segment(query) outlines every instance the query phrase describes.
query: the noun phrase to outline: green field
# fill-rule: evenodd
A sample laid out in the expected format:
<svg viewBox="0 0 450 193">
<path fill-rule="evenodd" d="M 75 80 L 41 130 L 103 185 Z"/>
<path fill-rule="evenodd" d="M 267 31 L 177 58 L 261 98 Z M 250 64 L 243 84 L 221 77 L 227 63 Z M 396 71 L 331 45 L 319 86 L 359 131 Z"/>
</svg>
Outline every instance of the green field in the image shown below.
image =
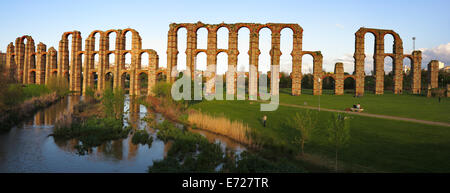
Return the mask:
<svg viewBox="0 0 450 193">
<path fill-rule="evenodd" d="M 347 94 L 339 96 L 334 95 L 333 96 L 329 90 L 324 90 L 324 94 L 320 98 L 320 106 L 324 108 L 343 110 L 359 102 L 366 113 L 378 114 L 426 120 L 450 123 L 450 98 L 442 98 L 440 103 L 437 98 L 429 98 L 419 95 L 403 94 L 399 95 L 395 95 L 390 91 L 385 91 L 385 94 L 381 95 L 376 95 L 368 93 L 365 93 L 363 97 L 357 98 L 353 97 L 353 94 Z M 280 103 L 285 103 L 301 105 L 307 104 L 309 106 L 313 106 L 317 107 L 319 103 L 319 96 L 313 96 L 311 90 L 302 90 L 303 95 L 297 96 L 292 96 L 290 89 L 282 88 L 284 89 L 280 89 Z"/>
<path fill-rule="evenodd" d="M 343 150 L 340 159 L 349 171 L 390 172 L 450 172 L 450 127 L 433 126 L 408 122 L 358 116 L 353 116 L 350 123 L 351 135 L 349 146 Z M 299 151 L 299 147 L 293 144 L 294 137 L 299 135 L 295 129 L 291 129 L 285 125 L 288 119 L 292 118 L 296 112 L 304 111 L 305 109 L 283 106 L 279 106 L 278 111 L 268 112 L 261 112 L 259 103 L 248 101 L 205 101 L 191 105 L 191 108 L 199 109 L 203 112 L 216 115 L 223 115 L 233 120 L 241 120 L 247 123 L 261 135 L 272 138 L 274 143 Z M 359 101 L 365 110 L 371 113 L 408 117 L 436 121 L 449 122 L 449 104 L 450 100 L 444 99 L 439 104 L 437 99 L 422 97 L 424 96 L 386 94 L 381 96 L 367 95 L 361 98 L 353 98 L 352 95 L 334 96 L 325 94 L 321 96 L 321 107 L 341 110 Z M 321 130 L 314 134 L 312 140 L 305 145 L 305 152 L 309 154 L 323 156 L 330 160 L 334 159 L 334 149 L 326 143 L 327 139 L 325 135 L 327 120 L 331 117 L 331 112 L 321 111 L 319 115 L 320 119 L 318 126 Z M 289 96 L 284 89 L 279 102 L 284 103 L 298 104 L 302 105 L 306 102 L 309 106 L 317 106 L 319 97 L 306 94 L 299 96 Z M 261 119 L 264 114 L 268 116 L 267 128 L 262 126 Z"/>
</svg>

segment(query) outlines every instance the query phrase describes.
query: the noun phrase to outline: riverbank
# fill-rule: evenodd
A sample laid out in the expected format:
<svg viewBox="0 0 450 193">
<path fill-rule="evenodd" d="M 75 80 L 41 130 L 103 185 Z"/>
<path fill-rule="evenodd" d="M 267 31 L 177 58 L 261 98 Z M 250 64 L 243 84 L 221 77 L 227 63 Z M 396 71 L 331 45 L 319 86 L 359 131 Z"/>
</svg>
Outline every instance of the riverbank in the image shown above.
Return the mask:
<svg viewBox="0 0 450 193">
<path fill-rule="evenodd" d="M 31 98 L 18 105 L 5 109 L 0 112 L 0 132 L 4 132 L 9 131 L 10 128 L 26 119 L 31 117 L 34 113 L 41 109 L 45 108 L 53 104 L 62 98 L 55 91 L 53 93 Z"/>
</svg>

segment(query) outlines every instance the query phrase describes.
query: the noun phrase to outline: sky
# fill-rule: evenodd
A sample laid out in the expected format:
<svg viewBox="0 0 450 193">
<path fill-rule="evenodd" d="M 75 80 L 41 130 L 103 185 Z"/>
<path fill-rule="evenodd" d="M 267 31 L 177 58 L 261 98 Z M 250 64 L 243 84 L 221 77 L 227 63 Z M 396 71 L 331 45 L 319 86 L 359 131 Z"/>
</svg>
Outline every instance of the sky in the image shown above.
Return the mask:
<svg viewBox="0 0 450 193">
<path fill-rule="evenodd" d="M 197 0 L 181 1 L 176 0 L 166 1 L 139 1 L 135 0 L 119 1 L 112 0 L 106 1 L 101 0 L 95 1 L 76 0 L 54 1 L 47 0 L 33 1 L 14 0 L 16 1 L 1 1 L 0 12 L 1 23 L 0 50 L 5 52 L 8 44 L 23 35 L 31 35 L 36 43 L 43 42 L 49 49 L 52 45 L 58 50 L 58 43 L 64 32 L 76 30 L 80 31 L 84 40 L 94 30 L 122 29 L 130 27 L 138 31 L 142 39 L 142 49 L 155 49 L 159 56 L 161 66 L 166 66 L 167 34 L 170 23 L 193 23 L 199 21 L 210 24 L 247 22 L 256 23 L 298 23 L 303 29 L 303 51 L 321 51 L 324 58 L 323 67 L 326 71 L 333 71 L 335 62 L 343 62 L 345 72 L 353 72 L 353 58 L 355 39 L 354 33 L 361 27 L 391 29 L 398 33 L 402 39 L 405 54 L 410 54 L 413 48 L 412 37 L 416 37 L 416 49 L 423 50 L 423 60 L 422 67 L 426 67 L 430 60 L 437 59 L 450 65 L 450 1 L 431 0 L 427 1 L 408 0 L 386 1 L 382 0 L 372 1 L 355 1 L 351 0 L 333 1 L 248 0 L 204 1 Z M 291 60 L 290 55 L 292 32 L 285 30 L 282 34 L 281 45 L 282 49 L 281 68 L 285 71 L 290 71 Z M 264 70 L 264 66 L 268 66 L 270 43 L 270 31 L 261 31 L 260 36 L 260 69 Z M 366 35 L 366 72 L 371 70 L 371 57 L 374 39 L 372 35 Z M 239 31 L 239 45 L 240 53 L 245 53 L 248 48 L 248 33 Z M 184 64 L 185 32 L 179 31 L 180 66 Z M 305 56 L 302 71 L 306 72 L 312 68 L 312 59 Z M 199 30 L 199 48 L 206 47 L 206 33 Z M 218 41 L 226 45 L 227 31 L 218 33 Z M 244 55 L 238 58 L 239 62 L 238 69 L 248 63 L 248 57 Z M 393 39 L 388 37 L 385 42 L 386 52 L 391 52 Z M 219 67 L 227 63 L 225 55 L 218 58 Z M 204 66 L 206 59 L 200 56 L 197 66 Z M 385 71 L 393 69 L 390 61 L 386 61 Z M 217 71 L 224 71 L 225 66 Z"/>
</svg>

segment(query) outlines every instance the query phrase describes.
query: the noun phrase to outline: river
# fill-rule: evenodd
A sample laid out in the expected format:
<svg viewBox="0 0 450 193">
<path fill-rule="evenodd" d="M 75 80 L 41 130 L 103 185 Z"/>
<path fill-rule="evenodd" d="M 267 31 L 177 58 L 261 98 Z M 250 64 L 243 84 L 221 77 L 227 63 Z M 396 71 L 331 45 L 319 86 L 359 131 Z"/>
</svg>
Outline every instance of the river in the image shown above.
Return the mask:
<svg viewBox="0 0 450 193">
<path fill-rule="evenodd" d="M 126 98 L 124 108 L 125 116 L 125 124 L 131 124 L 134 128 L 145 129 L 151 133 L 154 139 L 150 148 L 146 145 L 134 145 L 131 141 L 131 135 L 125 139 L 110 141 L 95 148 L 88 155 L 78 155 L 74 145 L 79 142 L 75 140 L 63 141 L 56 140 L 51 136 L 56 118 L 79 102 L 84 99 L 79 96 L 68 96 L 49 107 L 37 112 L 34 117 L 13 128 L 8 132 L 0 134 L 0 173 L 39 173 L 43 172 L 58 173 L 86 173 L 139 173 L 146 172 L 148 167 L 152 165 L 154 161 L 164 159 L 167 152 L 170 147 L 170 143 L 166 144 L 162 141 L 156 138 L 156 133 L 154 129 L 148 126 L 146 122 L 142 120 L 148 113 L 146 107 L 137 103 L 128 96 Z M 205 131 L 193 131 L 201 134 L 207 138 L 210 142 L 220 142 L 223 149 L 226 147 L 233 149 L 238 153 L 244 151 L 244 147 L 229 140 L 225 137 L 216 135 Z M 165 119 L 159 114 L 155 114 L 158 120 Z"/>
</svg>

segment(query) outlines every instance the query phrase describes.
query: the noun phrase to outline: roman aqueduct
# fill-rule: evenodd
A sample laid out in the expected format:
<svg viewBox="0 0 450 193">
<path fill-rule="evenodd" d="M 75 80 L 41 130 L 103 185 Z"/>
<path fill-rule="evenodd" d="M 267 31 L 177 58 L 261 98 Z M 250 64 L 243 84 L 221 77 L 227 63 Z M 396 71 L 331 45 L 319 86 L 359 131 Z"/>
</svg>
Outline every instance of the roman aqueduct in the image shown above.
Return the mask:
<svg viewBox="0 0 450 193">
<path fill-rule="evenodd" d="M 70 90 L 79 93 L 85 93 L 88 88 L 93 88 L 102 92 L 110 82 L 113 88 L 125 87 L 125 80 L 129 79 L 129 95 L 151 95 L 151 87 L 156 84 L 158 77 L 166 77 L 166 81 L 174 82 L 176 78 L 172 72 L 177 63 L 179 50 L 177 33 L 179 29 L 185 28 L 187 32 L 186 52 L 186 66 L 189 70 L 191 77 L 195 76 L 197 54 L 204 52 L 207 56 L 207 66 L 217 64 L 217 55 L 222 52 L 227 54 L 228 60 L 228 69 L 226 73 L 226 93 L 235 95 L 236 91 L 236 79 L 241 72 L 237 72 L 238 56 L 238 32 L 240 28 L 248 28 L 250 32 L 248 53 L 250 66 L 248 74 L 248 93 L 250 99 L 256 99 L 257 95 L 259 72 L 258 67 L 260 51 L 259 46 L 259 31 L 265 27 L 271 30 L 270 71 L 274 74 L 280 74 L 280 42 L 281 30 L 288 27 L 293 31 L 292 66 L 292 72 L 290 76 L 292 80 L 292 95 L 301 95 L 302 67 L 302 55 L 309 55 L 313 56 L 313 95 L 322 95 L 322 84 L 320 80 L 329 76 L 335 80 L 335 95 L 344 95 L 344 80 L 349 77 L 355 80 L 355 95 L 364 95 L 364 63 L 366 56 L 364 52 L 364 37 L 366 33 L 372 33 L 375 37 L 374 62 L 375 94 L 384 94 L 384 57 L 391 57 L 393 61 L 394 84 L 393 93 L 398 94 L 402 93 L 403 87 L 403 58 L 409 58 L 411 62 L 412 82 L 412 92 L 418 94 L 421 90 L 421 64 L 422 60 L 421 51 L 414 51 L 410 54 L 403 54 L 403 44 L 399 35 L 391 30 L 360 28 L 355 34 L 354 75 L 344 75 L 344 68 L 343 63 L 336 63 L 334 73 L 326 74 L 322 69 L 323 56 L 320 51 L 302 51 L 302 37 L 303 29 L 297 24 L 275 23 L 259 24 L 253 23 L 213 24 L 195 23 L 171 23 L 168 31 L 167 48 L 167 68 L 159 67 L 159 58 L 157 52 L 151 49 L 142 49 L 142 39 L 137 31 L 129 28 L 121 30 L 95 31 L 91 32 L 85 41 L 85 48 L 82 50 L 82 37 L 79 31 L 66 32 L 62 34 L 58 51 L 53 47 L 47 49 L 45 44 L 39 43 L 36 48 L 33 38 L 27 35 L 19 37 L 8 45 L 5 64 L 9 71 L 10 75 L 23 84 L 47 84 L 49 77 L 54 76 L 66 78 L 69 82 Z M 228 29 L 228 49 L 217 49 L 217 31 L 223 27 Z M 431 88 L 437 88 L 438 63 L 434 59 L 428 65 Z M 207 39 L 207 49 L 197 49 L 197 31 L 201 28 L 206 28 L 208 32 Z M 384 37 L 388 34 L 394 36 L 393 53 L 384 53 Z M 279 94 L 279 76 L 270 76 L 270 89 L 272 94 Z M 126 33 L 132 33 L 131 49 L 125 49 Z M 116 36 L 114 50 L 110 50 L 109 39 L 112 32 Z M 208 69 L 212 72 L 207 77 L 208 82 L 214 81 L 216 69 Z M 206 83 L 207 92 L 214 92 L 214 84 Z M 125 63 L 125 54 L 131 54 L 131 60 L 130 64 Z M 141 66 L 142 60 L 148 60 L 148 66 Z M 100 36 L 99 45 L 96 45 L 96 33 Z M 113 55 L 114 62 L 109 61 Z M 148 58 L 142 57 L 145 52 Z M 69 53 L 69 43 L 71 43 L 71 48 Z M 98 62 L 94 61 L 98 56 Z"/>
</svg>

